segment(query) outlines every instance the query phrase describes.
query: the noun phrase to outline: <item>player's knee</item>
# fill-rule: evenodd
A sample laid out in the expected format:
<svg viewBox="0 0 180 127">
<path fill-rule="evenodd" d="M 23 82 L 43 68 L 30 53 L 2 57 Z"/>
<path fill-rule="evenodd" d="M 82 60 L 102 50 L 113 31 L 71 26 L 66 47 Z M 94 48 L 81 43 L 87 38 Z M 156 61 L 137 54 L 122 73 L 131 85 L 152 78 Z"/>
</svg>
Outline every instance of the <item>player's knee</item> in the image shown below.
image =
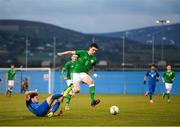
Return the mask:
<svg viewBox="0 0 180 127">
<path fill-rule="evenodd" d="M 60 101 L 59 100 L 55 100 L 55 103 L 60 104 Z"/>
<path fill-rule="evenodd" d="M 46 99 L 49 104 L 52 100 L 53 101 L 52 95 L 50 96 Z"/>
<path fill-rule="evenodd" d="M 80 89 L 79 85 L 75 85 L 73 89 L 72 89 L 74 93 L 78 93 L 80 90 Z"/>
<path fill-rule="evenodd" d="M 94 84 L 94 81 L 92 79 L 88 79 L 87 81 L 86 79 L 86 83 L 89 85 Z"/>
<path fill-rule="evenodd" d="M 92 79 L 90 80 L 91 84 L 94 84 L 94 81 Z"/>
</svg>

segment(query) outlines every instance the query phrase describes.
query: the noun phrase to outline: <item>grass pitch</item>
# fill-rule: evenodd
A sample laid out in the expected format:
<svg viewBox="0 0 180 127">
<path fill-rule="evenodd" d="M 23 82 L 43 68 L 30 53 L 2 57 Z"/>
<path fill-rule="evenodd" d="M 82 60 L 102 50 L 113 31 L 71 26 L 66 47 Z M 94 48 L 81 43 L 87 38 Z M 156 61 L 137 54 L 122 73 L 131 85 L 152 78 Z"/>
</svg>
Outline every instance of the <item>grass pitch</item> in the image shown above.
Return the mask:
<svg viewBox="0 0 180 127">
<path fill-rule="evenodd" d="M 72 99 L 71 107 L 71 111 L 64 111 L 65 103 L 61 104 L 61 109 L 63 109 L 63 114 L 60 116 L 55 116 L 51 118 L 45 117 L 37 117 L 32 114 L 28 110 L 25 105 L 24 96 L 23 94 L 15 94 L 11 97 L 7 97 L 0 93 L 0 126 L 7 126 L 11 125 L 18 126 L 60 126 L 60 125 L 67 126 L 92 126 L 90 125 L 97 126 L 114 126 L 125 125 L 144 126 L 148 126 L 152 125 L 156 126 L 165 125 L 169 126 L 171 125 L 176 126 L 180 125 L 180 96 L 171 96 L 171 103 L 167 103 L 167 100 L 162 100 L 162 96 L 154 96 L 154 103 L 152 104 L 148 103 L 148 98 L 142 95 L 111 95 L 97 94 L 95 98 L 100 98 L 101 102 L 98 106 L 94 108 L 90 106 L 89 101 L 89 95 L 84 94 L 80 94 L 76 96 Z M 112 115 L 108 112 L 111 105 L 117 105 L 120 109 L 120 113 L 116 115 Z M 49 95 L 47 94 L 40 94 L 41 102 Z"/>
</svg>

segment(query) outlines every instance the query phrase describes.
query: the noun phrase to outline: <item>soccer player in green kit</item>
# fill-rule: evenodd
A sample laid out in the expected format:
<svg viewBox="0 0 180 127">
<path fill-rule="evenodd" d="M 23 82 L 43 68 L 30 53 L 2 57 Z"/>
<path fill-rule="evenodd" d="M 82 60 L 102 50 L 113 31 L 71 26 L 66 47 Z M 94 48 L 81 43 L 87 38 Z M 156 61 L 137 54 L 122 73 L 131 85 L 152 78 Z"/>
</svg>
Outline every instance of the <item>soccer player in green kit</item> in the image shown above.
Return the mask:
<svg viewBox="0 0 180 127">
<path fill-rule="evenodd" d="M 172 71 L 171 65 L 167 65 L 166 68 L 167 69 L 166 72 L 164 72 L 162 80 L 165 84 L 166 91 L 163 95 L 163 97 L 164 99 L 166 95 L 168 99 L 169 104 L 170 102 L 170 92 L 172 88 L 174 80 L 175 80 L 175 73 L 176 72 Z"/>
<path fill-rule="evenodd" d="M 7 81 L 8 81 L 6 95 L 7 95 L 11 96 L 12 94 L 13 89 L 14 85 L 15 78 L 16 72 L 14 69 L 14 65 L 12 63 L 9 70 L 8 69 L 7 77 Z"/>
<path fill-rule="evenodd" d="M 82 82 L 86 83 L 89 87 L 90 98 L 91 102 L 91 106 L 93 106 L 93 107 L 100 103 L 100 101 L 101 100 L 93 98 L 95 97 L 95 85 L 93 80 L 89 74 L 93 69 L 96 63 L 96 58 L 94 54 L 95 54 L 98 49 L 98 45 L 96 43 L 92 43 L 90 46 L 88 51 L 83 50 L 67 51 L 58 53 L 59 56 L 61 56 L 69 54 L 74 54 L 78 56 L 76 62 L 75 66 L 73 70 L 73 89 L 72 89 L 74 93 L 79 93 L 80 91 L 80 87 L 79 83 Z"/>
<path fill-rule="evenodd" d="M 72 77 L 72 73 L 75 66 L 75 62 L 77 58 L 77 55 L 72 55 L 71 58 L 72 59 L 65 63 L 65 64 L 61 71 L 61 73 L 66 81 L 67 85 L 68 88 L 72 83 L 73 85 Z M 66 99 L 66 103 L 65 110 L 70 110 L 70 104 L 71 98 L 73 94 L 73 93 L 71 90 L 69 94 L 67 94 Z"/>
</svg>

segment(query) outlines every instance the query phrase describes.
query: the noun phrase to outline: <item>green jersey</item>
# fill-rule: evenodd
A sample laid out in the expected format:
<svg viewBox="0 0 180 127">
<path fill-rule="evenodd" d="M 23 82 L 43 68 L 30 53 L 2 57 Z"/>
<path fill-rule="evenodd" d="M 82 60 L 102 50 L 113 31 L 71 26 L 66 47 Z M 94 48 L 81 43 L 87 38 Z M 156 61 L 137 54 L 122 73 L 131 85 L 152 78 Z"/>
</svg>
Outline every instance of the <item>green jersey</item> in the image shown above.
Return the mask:
<svg viewBox="0 0 180 127">
<path fill-rule="evenodd" d="M 75 66 L 75 62 L 71 61 L 68 61 L 68 63 L 67 61 L 61 71 L 61 73 L 65 78 L 66 76 L 68 81 L 69 80 L 71 79 L 71 73 L 72 73 Z"/>
<path fill-rule="evenodd" d="M 172 83 L 173 81 L 171 80 L 175 78 L 175 72 L 174 71 L 166 72 L 168 71 L 164 72 L 163 77 L 166 83 Z"/>
<path fill-rule="evenodd" d="M 73 71 L 73 72 L 78 73 L 83 72 L 88 73 L 92 67 L 96 64 L 96 57 L 94 56 L 90 56 L 87 51 L 83 50 L 76 50 L 75 52 L 77 56 L 78 54 L 78 57 L 76 61 L 75 67 Z"/>
<path fill-rule="evenodd" d="M 8 80 L 14 80 L 15 78 L 16 71 L 14 69 L 10 69 L 9 71 L 8 69 Z"/>
</svg>

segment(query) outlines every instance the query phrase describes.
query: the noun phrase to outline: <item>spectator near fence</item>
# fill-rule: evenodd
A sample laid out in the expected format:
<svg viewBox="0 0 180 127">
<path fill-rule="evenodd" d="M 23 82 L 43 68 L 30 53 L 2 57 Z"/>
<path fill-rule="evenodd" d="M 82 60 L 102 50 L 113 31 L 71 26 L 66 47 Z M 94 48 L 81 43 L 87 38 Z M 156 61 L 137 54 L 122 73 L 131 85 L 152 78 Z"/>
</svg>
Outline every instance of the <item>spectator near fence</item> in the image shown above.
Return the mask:
<svg viewBox="0 0 180 127">
<path fill-rule="evenodd" d="M 28 91 L 29 83 L 28 84 L 28 79 L 26 77 L 21 84 L 21 93 L 26 93 L 24 92 Z"/>
</svg>

